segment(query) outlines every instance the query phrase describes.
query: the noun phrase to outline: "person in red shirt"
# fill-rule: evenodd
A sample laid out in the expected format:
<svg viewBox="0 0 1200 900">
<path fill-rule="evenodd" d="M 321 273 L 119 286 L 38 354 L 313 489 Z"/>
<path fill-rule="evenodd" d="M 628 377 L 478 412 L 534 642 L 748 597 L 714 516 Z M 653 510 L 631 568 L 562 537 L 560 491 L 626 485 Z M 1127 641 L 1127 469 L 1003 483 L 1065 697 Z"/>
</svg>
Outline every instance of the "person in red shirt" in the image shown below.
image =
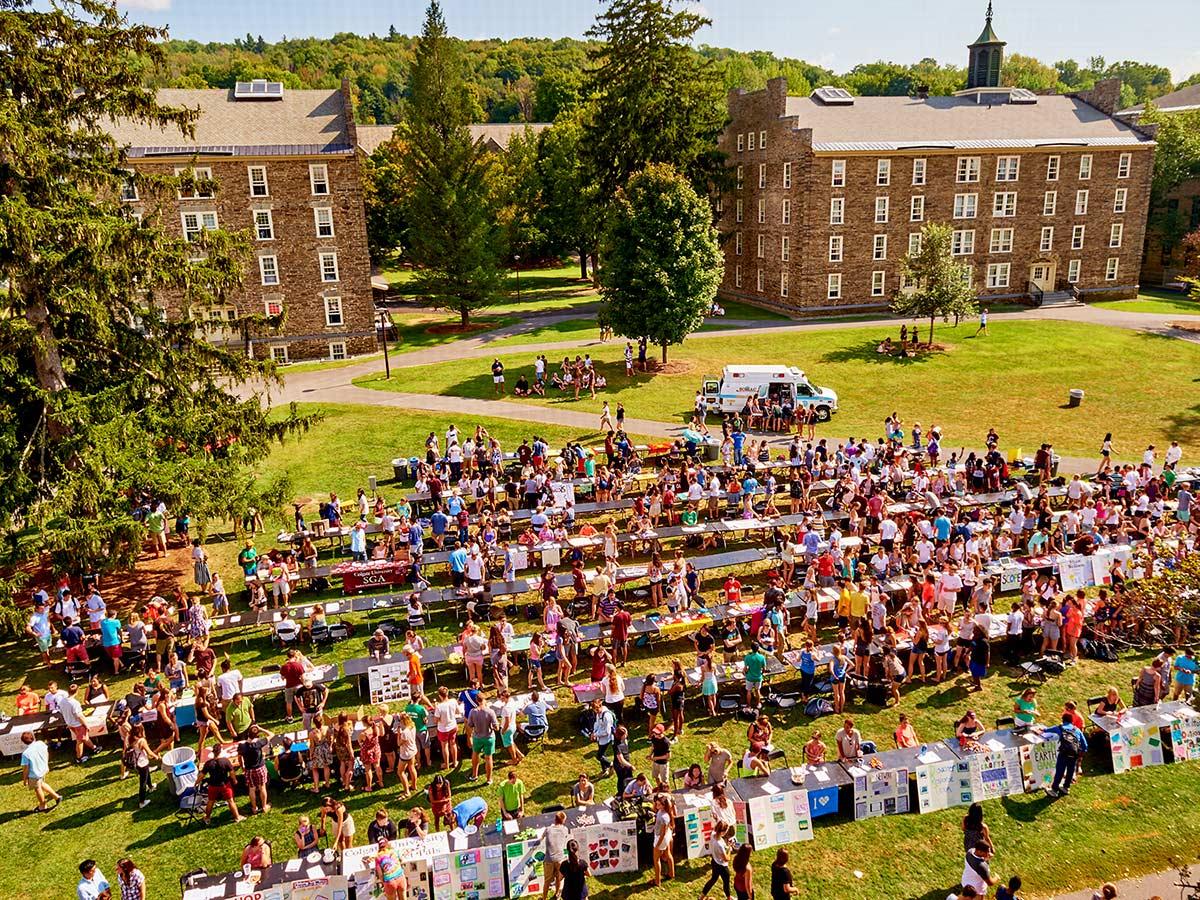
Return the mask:
<svg viewBox="0 0 1200 900">
<path fill-rule="evenodd" d="M 293 647 L 287 651 L 287 660 L 280 668 L 280 674 L 284 684 L 284 696 L 287 716 L 289 721 L 294 720 L 293 707 L 296 692 L 303 685 L 303 676 L 306 670 L 303 656 L 297 648 Z"/>
<path fill-rule="evenodd" d="M 1077 704 L 1073 701 L 1067 701 L 1064 706 L 1063 715 L 1069 715 L 1071 718 L 1071 723 L 1078 729 L 1082 731 L 1084 728 L 1084 720 L 1077 710 Z"/>
<path fill-rule="evenodd" d="M 607 664 L 609 660 L 608 652 L 601 646 L 597 646 L 592 650 L 591 673 L 591 681 L 595 684 L 604 680 Z"/>
<path fill-rule="evenodd" d="M 623 604 L 619 603 L 611 621 L 611 636 L 613 660 L 615 665 L 622 666 L 627 662 L 629 647 L 629 630 L 632 620 L 630 613 L 624 608 Z"/>
<path fill-rule="evenodd" d="M 832 586 L 834 578 L 835 564 L 833 557 L 827 549 L 817 559 L 816 563 L 818 576 L 821 581 L 822 586 Z"/>
<path fill-rule="evenodd" d="M 732 604 L 740 602 L 742 585 L 735 575 L 731 574 L 728 579 L 724 582 L 724 591 L 726 603 Z"/>
</svg>

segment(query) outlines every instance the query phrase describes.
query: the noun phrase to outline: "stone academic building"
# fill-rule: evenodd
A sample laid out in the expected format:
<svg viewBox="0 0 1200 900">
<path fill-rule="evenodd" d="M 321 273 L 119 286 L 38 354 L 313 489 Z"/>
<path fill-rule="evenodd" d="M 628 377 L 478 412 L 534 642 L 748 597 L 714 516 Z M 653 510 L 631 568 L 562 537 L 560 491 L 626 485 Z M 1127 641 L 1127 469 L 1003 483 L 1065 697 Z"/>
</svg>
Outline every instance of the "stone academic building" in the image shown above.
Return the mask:
<svg viewBox="0 0 1200 900">
<path fill-rule="evenodd" d="M 773 79 L 761 92 L 731 91 L 728 100 L 730 122 L 719 141 L 733 169 L 732 188 L 720 198 L 719 212 L 726 264 L 721 296 L 795 312 L 881 307 L 900 289 L 903 257 L 919 243 L 922 225 L 935 221 L 953 226 L 953 252 L 960 258 L 979 297 L 993 299 L 1129 297 L 1137 292 L 1153 162 L 1153 133 L 1115 117 L 1120 83 L 1111 80 L 1079 95 L 1045 95 L 1000 86 L 1004 44 L 992 30 L 990 6 L 985 29 L 969 50 L 968 88 L 952 96 L 857 97 L 839 88 L 821 87 L 806 97 L 788 96 L 785 79 Z"/>
</svg>

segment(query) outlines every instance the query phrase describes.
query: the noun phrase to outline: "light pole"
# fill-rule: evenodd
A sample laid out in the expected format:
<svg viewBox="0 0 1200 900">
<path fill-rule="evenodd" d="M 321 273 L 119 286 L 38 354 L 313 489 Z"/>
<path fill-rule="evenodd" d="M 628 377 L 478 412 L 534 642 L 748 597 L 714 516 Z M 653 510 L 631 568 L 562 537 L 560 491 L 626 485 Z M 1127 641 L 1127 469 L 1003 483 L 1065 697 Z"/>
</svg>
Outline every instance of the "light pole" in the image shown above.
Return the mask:
<svg viewBox="0 0 1200 900">
<path fill-rule="evenodd" d="M 514 260 L 516 279 L 517 302 L 520 303 L 520 272 L 519 267 L 520 257 L 519 253 L 514 255 Z"/>
<path fill-rule="evenodd" d="M 380 315 L 381 329 L 382 335 L 385 366 L 385 379 L 390 381 L 390 364 L 388 352 L 388 328 L 390 317 L 386 310 L 380 309 Z"/>
</svg>

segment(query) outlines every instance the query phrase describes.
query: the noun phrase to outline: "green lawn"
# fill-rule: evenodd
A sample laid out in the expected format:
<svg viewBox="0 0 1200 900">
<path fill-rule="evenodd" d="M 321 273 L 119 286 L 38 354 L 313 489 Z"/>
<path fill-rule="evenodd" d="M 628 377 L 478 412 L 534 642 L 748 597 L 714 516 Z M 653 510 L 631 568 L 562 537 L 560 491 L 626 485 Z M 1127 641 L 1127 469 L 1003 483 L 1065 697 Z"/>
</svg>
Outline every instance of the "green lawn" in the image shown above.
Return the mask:
<svg viewBox="0 0 1200 900">
<path fill-rule="evenodd" d="M 946 352 L 907 360 L 878 356 L 873 350 L 886 331 L 878 327 L 707 338 L 699 335 L 670 351 L 673 364 L 686 370 L 678 375 L 639 375 L 627 382 L 621 360 L 622 342 L 592 349 L 609 380 L 610 389 L 595 400 L 557 397 L 531 401 L 597 413 L 603 400 L 623 402 L 630 417 L 680 421 L 691 412 L 693 397 L 703 375 L 718 374 L 726 363 L 787 363 L 805 369 L 814 382 L 837 390 L 841 411 L 818 433 L 835 436 L 877 434 L 885 416 L 897 409 L 905 420 L 943 426 L 946 447 L 980 444 L 989 424 L 998 428 L 1005 448 L 1028 450 L 1049 439 L 1060 453 L 1094 456 L 1105 431 L 1112 431 L 1122 448 L 1174 439 L 1194 448 L 1200 440 L 1200 407 L 1196 393 L 1200 348 L 1182 341 L 1120 329 L 1051 321 L 992 321 L 987 337 L 974 337 L 976 323 L 937 327 L 936 339 L 947 346 Z M 402 370 L 387 383 L 379 376 L 367 376 L 355 382 L 369 388 L 483 398 L 492 396 L 487 360 L 470 359 Z M 510 353 L 502 356 L 512 378 L 522 369 L 532 372 L 533 354 Z M 1080 409 L 1064 409 L 1069 388 L 1084 388 L 1087 398 Z"/>
<path fill-rule="evenodd" d="M 744 320 L 779 321 L 789 319 L 785 315 L 767 309 L 737 301 L 730 301 L 718 300 L 719 305 L 723 308 L 727 319 Z M 720 322 L 722 318 L 718 317 L 714 321 Z"/>
<path fill-rule="evenodd" d="M 581 318 L 562 321 L 539 327 L 524 333 L 498 339 L 488 343 L 488 347 L 506 347 L 563 341 L 592 340 L 596 342 L 599 338 L 598 327 L 594 318 Z"/>
<path fill-rule="evenodd" d="M 551 268 L 520 270 L 519 279 L 515 271 L 508 274 L 505 286 L 505 300 L 487 309 L 488 315 L 539 312 L 558 312 L 597 303 L 600 297 L 589 280 L 580 280 L 577 264 Z M 417 298 L 412 270 L 402 269 L 383 272 L 383 276 L 399 295 Z"/>
<path fill-rule="evenodd" d="M 1200 302 L 1189 298 L 1186 294 L 1173 291 L 1150 289 L 1142 289 L 1136 299 L 1097 302 L 1090 305 L 1102 308 L 1132 312 L 1171 315 L 1185 314 L 1190 315 L 1200 315 Z"/>
</svg>

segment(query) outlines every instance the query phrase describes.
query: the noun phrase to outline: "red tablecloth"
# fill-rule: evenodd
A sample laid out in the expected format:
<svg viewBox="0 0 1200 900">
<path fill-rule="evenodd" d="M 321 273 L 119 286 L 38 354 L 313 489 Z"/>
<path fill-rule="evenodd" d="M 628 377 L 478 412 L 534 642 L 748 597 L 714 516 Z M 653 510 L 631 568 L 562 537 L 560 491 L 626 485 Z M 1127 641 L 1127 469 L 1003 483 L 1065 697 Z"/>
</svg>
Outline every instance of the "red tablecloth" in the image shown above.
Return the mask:
<svg viewBox="0 0 1200 900">
<path fill-rule="evenodd" d="M 407 577 L 409 564 L 404 562 L 374 561 L 366 563 L 357 563 L 349 562 L 337 564 L 331 568 L 331 576 L 341 577 L 343 593 L 353 593 L 369 588 L 392 586 L 403 583 Z"/>
</svg>

